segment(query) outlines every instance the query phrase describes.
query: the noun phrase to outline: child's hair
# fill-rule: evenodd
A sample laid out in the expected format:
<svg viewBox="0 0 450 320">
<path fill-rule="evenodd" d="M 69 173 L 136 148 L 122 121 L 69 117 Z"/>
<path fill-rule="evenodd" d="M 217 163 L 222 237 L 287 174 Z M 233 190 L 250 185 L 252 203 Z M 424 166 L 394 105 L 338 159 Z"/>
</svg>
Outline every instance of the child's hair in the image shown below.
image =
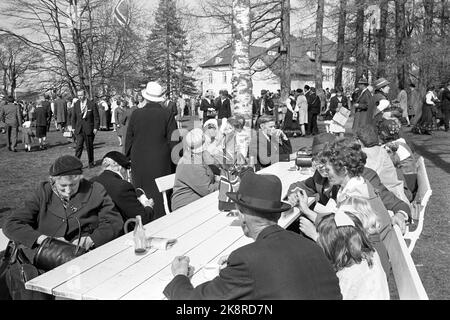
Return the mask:
<svg viewBox="0 0 450 320">
<path fill-rule="evenodd" d="M 369 241 L 361 222 L 356 216 L 348 212 L 340 212 L 339 214 L 346 214 L 353 221 L 354 225 L 337 226 L 335 220 L 336 213 L 325 216 L 320 222 L 317 228 L 319 235 L 317 242 L 322 248 L 334 267 L 335 271 L 341 270 L 354 264 L 358 264 L 362 262 L 362 260 L 366 260 L 370 268 L 372 265 L 372 255 L 375 250 Z"/>
<path fill-rule="evenodd" d="M 377 216 L 375 212 L 367 199 L 352 197 L 348 201 L 341 205 L 341 207 L 344 211 L 348 211 L 358 217 L 367 233 L 370 235 L 372 235 L 380 232 L 380 224 Z"/>
</svg>

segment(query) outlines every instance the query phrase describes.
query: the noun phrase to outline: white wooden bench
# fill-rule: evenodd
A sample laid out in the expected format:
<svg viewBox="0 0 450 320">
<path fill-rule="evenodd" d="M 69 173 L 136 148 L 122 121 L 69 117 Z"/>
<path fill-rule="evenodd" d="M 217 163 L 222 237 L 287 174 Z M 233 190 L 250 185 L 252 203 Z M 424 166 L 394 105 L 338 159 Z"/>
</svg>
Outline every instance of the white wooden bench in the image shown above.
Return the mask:
<svg viewBox="0 0 450 320">
<path fill-rule="evenodd" d="M 156 178 L 155 181 L 159 191 L 163 193 L 164 207 L 167 215 L 171 212 L 168 205 L 167 192 L 168 190 L 173 189 L 175 181 L 175 174 L 171 174 L 162 177 Z"/>
<path fill-rule="evenodd" d="M 428 300 L 428 297 L 426 293 L 413 261 L 407 247 L 402 235 L 400 229 L 397 225 L 393 226 L 394 231 L 389 233 L 384 241 L 383 241 L 389 254 L 393 273 L 400 300 Z"/>
<path fill-rule="evenodd" d="M 0 231 L 0 251 L 1 251 L 5 250 L 9 241 L 9 240 L 4 234 L 1 228 Z"/>
<path fill-rule="evenodd" d="M 418 189 L 415 198 L 412 203 L 413 208 L 412 212 L 412 216 L 413 220 L 417 220 L 417 225 L 414 231 L 407 230 L 404 236 L 405 241 L 409 241 L 408 249 L 411 254 L 419 237 L 423 229 L 424 217 L 427 204 L 432 194 L 432 191 L 428 177 L 423 157 L 419 157 L 417 161 L 417 179 Z"/>
</svg>

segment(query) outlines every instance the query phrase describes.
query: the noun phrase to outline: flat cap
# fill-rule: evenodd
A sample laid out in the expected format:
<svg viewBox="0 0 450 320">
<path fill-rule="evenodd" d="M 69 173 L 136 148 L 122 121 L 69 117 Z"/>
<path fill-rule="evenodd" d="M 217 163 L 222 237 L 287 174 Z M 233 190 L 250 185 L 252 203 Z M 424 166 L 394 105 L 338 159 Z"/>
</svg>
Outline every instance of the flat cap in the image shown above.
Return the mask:
<svg viewBox="0 0 450 320">
<path fill-rule="evenodd" d="M 52 176 L 59 176 L 78 175 L 82 174 L 82 168 L 83 166 L 81 161 L 77 158 L 73 156 L 69 155 L 65 155 L 56 159 L 54 163 L 51 166 L 48 173 Z"/>
<path fill-rule="evenodd" d="M 112 159 L 114 161 L 122 167 L 126 169 L 130 169 L 131 165 L 131 161 L 122 153 L 117 151 L 111 151 L 104 155 L 103 159 L 108 158 Z"/>
</svg>

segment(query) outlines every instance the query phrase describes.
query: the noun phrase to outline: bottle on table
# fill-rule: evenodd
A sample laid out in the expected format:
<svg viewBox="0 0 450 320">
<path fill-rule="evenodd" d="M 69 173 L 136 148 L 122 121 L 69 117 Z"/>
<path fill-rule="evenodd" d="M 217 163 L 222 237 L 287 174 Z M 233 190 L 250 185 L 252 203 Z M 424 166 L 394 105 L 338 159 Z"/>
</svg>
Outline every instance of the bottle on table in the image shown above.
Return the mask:
<svg viewBox="0 0 450 320">
<path fill-rule="evenodd" d="M 147 251 L 147 247 L 146 243 L 147 243 L 145 232 L 145 230 L 143 226 L 142 219 L 140 215 L 139 215 L 137 216 L 136 217 L 136 221 L 134 230 L 133 235 L 134 236 L 135 252 L 137 254 L 142 254 L 146 252 Z"/>
</svg>

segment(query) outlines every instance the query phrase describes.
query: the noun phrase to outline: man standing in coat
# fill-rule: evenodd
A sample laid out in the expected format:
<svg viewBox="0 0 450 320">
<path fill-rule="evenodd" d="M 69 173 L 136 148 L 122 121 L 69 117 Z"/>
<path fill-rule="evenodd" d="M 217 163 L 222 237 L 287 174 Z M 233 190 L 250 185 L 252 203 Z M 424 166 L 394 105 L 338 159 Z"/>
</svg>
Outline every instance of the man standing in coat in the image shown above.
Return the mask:
<svg viewBox="0 0 450 320">
<path fill-rule="evenodd" d="M 374 110 L 373 103 L 373 99 L 372 94 L 368 88 L 369 84 L 367 80 L 364 76 L 359 80 L 358 84 L 360 91 L 359 97 L 357 99 L 355 105 L 354 103 L 355 112 L 353 126 L 352 128 L 354 132 L 359 128 L 367 124 L 371 124 Z"/>
<path fill-rule="evenodd" d="M 154 199 L 154 215 L 155 219 L 161 217 L 165 214 L 163 198 L 155 182 L 156 178 L 168 175 L 173 173 L 171 154 L 171 149 L 178 140 L 172 142 L 172 133 L 176 128 L 176 124 L 173 113 L 166 108 L 163 108 L 161 104 L 164 100 L 164 89 L 156 82 L 149 82 L 146 87 L 142 92 L 142 96 L 147 101 L 145 107 L 135 110 L 131 116 L 126 133 L 125 150 L 125 155 L 131 159 L 132 178 L 132 182 L 135 188 L 142 188 L 148 197 Z"/>
<path fill-rule="evenodd" d="M 20 109 L 18 105 L 14 104 L 14 100 L 13 96 L 9 96 L 7 100 L 7 104 L 0 107 L 0 122 L 4 122 L 7 135 L 7 146 L 10 151 L 16 152 L 18 129 L 22 124 L 22 115 Z"/>
<path fill-rule="evenodd" d="M 218 108 L 218 125 L 220 126 L 223 118 L 229 118 L 232 116 L 231 112 L 231 108 L 230 101 L 228 95 L 228 91 L 226 90 L 221 90 L 221 93 L 219 97 Z"/>
<path fill-rule="evenodd" d="M 83 144 L 85 144 L 88 157 L 89 168 L 95 167 L 94 158 L 94 148 L 93 144 L 95 136 L 99 128 L 100 122 L 98 109 L 95 103 L 87 99 L 84 89 L 77 92 L 78 98 L 74 105 L 72 116 L 72 129 L 76 137 L 76 145 L 75 156 L 80 159 L 83 151 Z"/>
<path fill-rule="evenodd" d="M 282 211 L 290 210 L 291 206 L 281 201 L 282 184 L 278 177 L 271 175 L 260 175 L 250 172 L 243 176 L 238 193 L 226 193 L 237 205 L 241 226 L 245 236 L 252 238 L 255 242 L 241 247 L 234 251 L 225 259 L 220 259 L 225 266 L 215 278 L 194 288 L 189 278 L 189 257 L 176 257 L 172 264 L 172 272 L 175 277 L 164 289 L 164 293 L 168 299 L 229 300 L 244 299 L 259 300 L 274 299 L 293 300 L 342 299 L 338 280 L 332 266 L 325 256 L 323 250 L 315 243 L 299 235 L 281 228 L 277 223 Z"/>
<path fill-rule="evenodd" d="M 315 135 L 319 133 L 318 127 L 317 120 L 318 115 L 320 114 L 321 104 L 320 98 L 316 95 L 315 88 L 310 88 L 309 86 L 305 85 L 304 90 L 305 88 L 305 96 L 307 100 L 308 104 L 308 128 L 306 134 L 309 135 Z"/>
<path fill-rule="evenodd" d="M 54 101 L 55 109 L 55 116 L 58 127 L 58 130 L 64 131 L 65 127 L 66 127 L 67 117 L 67 104 L 65 100 L 63 99 L 61 94 L 59 94 L 57 99 Z"/>
<path fill-rule="evenodd" d="M 141 215 L 143 224 L 147 224 L 148 222 L 152 221 L 154 216 L 153 207 L 154 204 L 152 199 L 148 199 L 145 195 L 140 195 L 139 198 L 133 185 L 127 181 L 128 177 L 128 171 L 131 167 L 131 162 L 125 155 L 117 151 L 110 151 L 103 158 L 102 166 L 104 170 L 99 176 L 93 178 L 91 181 L 100 183 L 106 190 L 108 194 L 112 199 L 115 205 L 125 222 L 130 218 L 134 218 L 138 215 Z"/>
</svg>

